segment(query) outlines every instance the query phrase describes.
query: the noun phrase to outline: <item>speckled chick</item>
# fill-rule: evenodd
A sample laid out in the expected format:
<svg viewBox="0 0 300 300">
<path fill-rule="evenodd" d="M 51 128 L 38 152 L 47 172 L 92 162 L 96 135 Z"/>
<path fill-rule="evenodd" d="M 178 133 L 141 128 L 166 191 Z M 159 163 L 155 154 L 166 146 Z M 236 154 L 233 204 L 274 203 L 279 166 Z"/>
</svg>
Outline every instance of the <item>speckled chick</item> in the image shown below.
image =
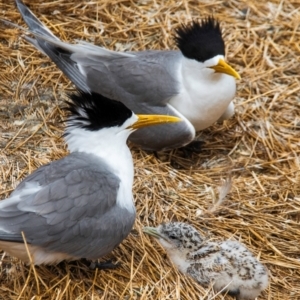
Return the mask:
<svg viewBox="0 0 300 300">
<path fill-rule="evenodd" d="M 208 240 L 201 236 L 195 228 L 185 223 L 173 222 L 174 223 L 160 224 L 157 228 L 149 227 L 144 227 L 144 232 L 155 237 L 167 252 L 170 258 L 180 271 L 190 276 L 206 288 L 212 281 L 215 291 L 223 291 L 232 296 L 236 296 L 236 299 L 255 299 L 268 285 L 268 271 L 254 256 L 245 246 L 236 241 L 227 240 L 222 242 L 215 242 Z"/>
</svg>

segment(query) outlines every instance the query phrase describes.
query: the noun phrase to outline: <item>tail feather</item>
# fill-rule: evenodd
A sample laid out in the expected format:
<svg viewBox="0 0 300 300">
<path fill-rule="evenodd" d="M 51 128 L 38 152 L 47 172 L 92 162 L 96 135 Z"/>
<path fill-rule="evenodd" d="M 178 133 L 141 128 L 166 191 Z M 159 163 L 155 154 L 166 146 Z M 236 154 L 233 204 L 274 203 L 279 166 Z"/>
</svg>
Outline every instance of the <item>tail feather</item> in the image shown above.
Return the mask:
<svg viewBox="0 0 300 300">
<path fill-rule="evenodd" d="M 36 48 L 42 53 L 47 56 L 47 55 L 44 51 L 40 46 L 38 42 L 35 38 L 32 38 L 26 35 L 24 35 L 23 38 L 28 42 L 34 46 Z"/>
<path fill-rule="evenodd" d="M 32 38 L 27 36 L 24 38 L 40 51 L 48 56 L 78 88 L 85 92 L 91 92 L 85 80 L 84 75 L 80 73 L 76 62 L 74 62 L 71 58 L 72 53 L 73 55 L 72 46 L 66 43 L 64 43 L 55 36 L 52 33 L 31 11 L 21 0 L 16 0 L 17 7 L 19 10 L 25 22 L 29 28 L 29 32 L 33 34 L 36 38 Z"/>
<path fill-rule="evenodd" d="M 24 20 L 32 32 L 37 33 L 41 35 L 45 35 L 59 41 L 59 39 L 40 21 L 24 3 L 20 0 L 16 0 L 16 3 L 17 7 L 21 14 Z"/>
</svg>

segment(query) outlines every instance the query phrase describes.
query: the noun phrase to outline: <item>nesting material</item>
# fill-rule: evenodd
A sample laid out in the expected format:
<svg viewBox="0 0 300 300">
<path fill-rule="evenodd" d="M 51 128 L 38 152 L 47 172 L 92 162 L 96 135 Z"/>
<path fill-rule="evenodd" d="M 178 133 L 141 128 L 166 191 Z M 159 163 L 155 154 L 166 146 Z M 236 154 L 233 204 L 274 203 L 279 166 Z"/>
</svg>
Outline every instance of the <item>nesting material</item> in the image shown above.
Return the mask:
<svg viewBox="0 0 300 300">
<path fill-rule="evenodd" d="M 296 241 L 300 240 L 299 131 L 300 127 L 299 28 L 300 13 L 297 1 L 183 1 L 167 0 L 147 1 L 105 0 L 87 1 L 44 1 L 26 2 L 59 39 L 71 42 L 80 39 L 117 50 L 175 49 L 175 44 L 171 37 L 179 23 L 212 14 L 221 21 L 226 42 L 227 60 L 241 75 L 242 80 L 237 83 L 236 115 L 222 124 L 216 124 L 200 133 L 198 139 L 204 142 L 201 154 L 192 154 L 176 150 L 156 155 L 141 151 L 131 145 L 135 166 L 134 192 L 137 215 L 134 232 L 108 257 L 121 262 L 120 269 L 106 272 L 94 272 L 79 263 L 61 265 L 53 267 L 29 267 L 6 255 L 1 255 L 0 294 L 5 299 L 145 299 L 223 299 L 223 295 L 216 295 L 212 288 L 205 288 L 181 274 L 164 256 L 165 252 L 141 232 L 142 226 L 156 226 L 163 222 L 174 221 L 189 222 L 198 230 L 208 230 L 212 238 L 233 239 L 240 241 L 268 268 L 270 285 L 257 299 L 298 299 L 300 291 L 300 272 L 299 247 Z M 63 130 L 61 105 L 65 93 L 75 88 L 45 55 L 41 54 L 21 38 L 18 30 L 0 25 L 0 198 L 6 198 L 21 179 L 43 164 L 66 155 L 66 149 L 61 136 Z M 20 16 L 12 1 L 1 1 L 0 16 L 24 26 Z M 231 189 L 219 198 L 219 188 L 231 177 Z"/>
</svg>

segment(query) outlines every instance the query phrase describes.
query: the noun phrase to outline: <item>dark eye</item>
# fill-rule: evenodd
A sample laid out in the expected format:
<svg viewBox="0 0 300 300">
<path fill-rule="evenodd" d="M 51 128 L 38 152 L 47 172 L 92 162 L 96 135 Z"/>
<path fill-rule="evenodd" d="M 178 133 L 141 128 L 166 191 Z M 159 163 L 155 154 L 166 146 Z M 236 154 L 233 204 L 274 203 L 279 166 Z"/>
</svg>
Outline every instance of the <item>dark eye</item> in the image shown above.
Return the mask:
<svg viewBox="0 0 300 300">
<path fill-rule="evenodd" d="M 177 239 L 177 237 L 173 235 L 170 235 L 169 238 L 175 240 L 173 239 Z"/>
</svg>

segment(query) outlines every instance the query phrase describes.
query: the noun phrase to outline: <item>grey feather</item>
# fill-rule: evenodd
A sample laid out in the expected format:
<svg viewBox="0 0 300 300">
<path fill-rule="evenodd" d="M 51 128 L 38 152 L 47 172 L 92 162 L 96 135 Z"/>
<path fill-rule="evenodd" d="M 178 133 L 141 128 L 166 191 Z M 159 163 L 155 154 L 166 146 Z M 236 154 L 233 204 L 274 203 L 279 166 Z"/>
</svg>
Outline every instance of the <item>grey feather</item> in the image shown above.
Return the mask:
<svg viewBox="0 0 300 300">
<path fill-rule="evenodd" d="M 100 53 L 91 57 L 78 51 L 73 53 L 70 57 L 74 64 L 78 64 L 86 75 L 84 78 L 90 90 L 98 92 L 109 98 L 122 101 L 132 110 L 136 113 L 145 113 L 142 108 L 147 104 L 162 106 L 167 103 L 168 100 L 179 92 L 177 89 L 178 83 L 174 73 L 178 66 L 178 58 L 182 54 L 178 51 L 154 51 L 132 52 L 133 57 L 119 56 L 121 57 L 105 57 Z M 65 74 L 72 80 L 74 74 Z"/>
<path fill-rule="evenodd" d="M 41 246 L 49 251 L 67 253 L 75 257 L 84 257 L 90 259 L 96 259 L 108 253 L 128 235 L 133 225 L 135 214 L 117 206 L 116 202 L 120 181 L 111 171 L 103 160 L 93 155 L 75 152 L 62 159 L 43 166 L 27 177 L 15 190 L 9 198 L 0 203 L 0 240 L 22 242 L 21 230 L 25 233 L 26 239 L 29 244 Z M 29 185 L 38 187 L 35 195 L 23 193 Z M 10 213 L 1 213 L 4 209 Z M 120 223 L 120 218 L 125 220 Z"/>
</svg>

